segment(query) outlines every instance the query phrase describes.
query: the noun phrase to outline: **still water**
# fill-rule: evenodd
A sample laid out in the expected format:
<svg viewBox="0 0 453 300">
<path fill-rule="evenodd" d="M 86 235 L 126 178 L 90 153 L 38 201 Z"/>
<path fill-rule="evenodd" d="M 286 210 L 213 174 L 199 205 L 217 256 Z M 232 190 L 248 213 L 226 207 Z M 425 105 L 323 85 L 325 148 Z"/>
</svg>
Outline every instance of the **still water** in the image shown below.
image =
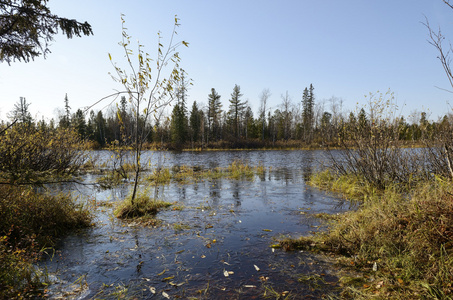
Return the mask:
<svg viewBox="0 0 453 300">
<path fill-rule="evenodd" d="M 226 167 L 236 159 L 254 166 L 261 165 L 266 168 L 265 173 L 246 180 L 220 179 L 201 179 L 195 183 L 183 184 L 175 182 L 158 187 L 159 198 L 174 203 L 173 208 L 159 212 L 156 217 L 161 221 L 160 227 L 144 226 L 120 221 L 113 216 L 114 205 L 126 196 L 130 188 L 127 184 L 107 190 L 102 190 L 92 185 L 64 186 L 92 206 L 96 225 L 63 238 L 55 253 L 51 253 L 41 264 L 46 267 L 54 283 L 50 288 L 49 296 L 54 298 L 93 299 L 246 299 L 274 299 L 285 296 L 289 299 L 317 299 L 328 293 L 335 293 L 337 289 L 337 271 L 327 258 L 304 252 L 288 252 L 270 247 L 279 238 L 286 236 L 296 237 L 324 229 L 320 221 L 311 215 L 319 213 L 339 213 L 350 208 L 343 200 L 306 185 L 305 181 L 312 172 L 319 168 L 323 155 L 322 151 L 302 151 L 226 151 L 204 152 L 147 152 L 143 157 L 144 163 L 148 162 L 151 169 L 157 166 L 171 167 L 184 165 L 205 168 Z M 109 166 L 111 153 L 104 151 L 92 152 L 93 159 L 100 165 Z M 86 174 L 82 179 L 85 183 L 93 183 L 99 175 Z M 154 187 L 142 186 L 154 194 Z"/>
</svg>

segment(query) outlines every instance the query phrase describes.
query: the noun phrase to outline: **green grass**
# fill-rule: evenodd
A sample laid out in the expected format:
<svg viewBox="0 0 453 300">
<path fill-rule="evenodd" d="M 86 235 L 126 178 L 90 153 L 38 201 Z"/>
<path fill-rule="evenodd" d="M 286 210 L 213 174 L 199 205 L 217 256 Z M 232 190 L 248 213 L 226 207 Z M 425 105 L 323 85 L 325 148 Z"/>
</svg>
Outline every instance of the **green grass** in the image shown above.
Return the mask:
<svg viewBox="0 0 453 300">
<path fill-rule="evenodd" d="M 337 177 L 324 173 L 315 177 L 314 184 L 319 185 L 319 179 L 324 178 L 324 188 L 347 194 L 349 198 L 360 199 L 359 209 L 341 214 L 328 221 L 329 231 L 297 239 L 282 239 L 279 245 L 288 250 L 302 249 L 313 251 L 323 251 L 335 254 L 342 269 L 360 276 L 345 276 L 340 280 L 344 288 L 342 298 L 367 299 L 371 298 L 384 299 L 423 299 L 427 298 L 448 299 L 453 298 L 453 189 L 451 182 L 438 178 L 430 182 L 420 183 L 409 191 L 399 186 L 390 186 L 382 191 L 373 190 L 359 178 L 353 179 L 349 176 Z"/>
</svg>

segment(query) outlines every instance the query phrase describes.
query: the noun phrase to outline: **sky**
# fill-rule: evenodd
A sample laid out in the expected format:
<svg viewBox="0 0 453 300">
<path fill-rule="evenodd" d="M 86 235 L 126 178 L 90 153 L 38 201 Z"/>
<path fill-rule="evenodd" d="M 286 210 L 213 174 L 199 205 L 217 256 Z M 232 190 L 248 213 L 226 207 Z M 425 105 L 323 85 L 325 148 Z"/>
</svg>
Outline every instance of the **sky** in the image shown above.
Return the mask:
<svg viewBox="0 0 453 300">
<path fill-rule="evenodd" d="M 281 0 L 232 0 L 228 1 L 176 0 L 161 1 L 147 0 L 122 1 L 118 0 L 50 0 L 48 4 L 52 12 L 60 16 L 91 23 L 94 36 L 69 39 L 60 34 L 55 36 L 48 55 L 29 62 L 0 63 L 0 119 L 4 120 L 20 97 L 26 97 L 33 118 L 55 119 L 63 109 L 66 93 L 72 111 L 89 106 L 122 87 L 108 75 L 114 70 L 108 54 L 120 65 L 124 62 L 124 55 L 118 43 L 121 39 L 121 14 L 124 14 L 125 24 L 132 39 L 132 50 L 138 40 L 152 58 L 156 57 L 157 33 L 161 32 L 163 44 L 168 43 L 173 27 L 175 14 L 180 20 L 176 40 L 189 42 L 189 47 L 179 47 L 181 65 L 193 82 L 188 92 L 188 108 L 195 101 L 202 106 L 207 104 L 208 95 L 213 87 L 220 94 L 224 110 L 228 110 L 229 100 L 235 84 L 240 85 L 243 101 L 248 100 L 257 117 L 261 92 L 267 88 L 272 93 L 267 105 L 273 109 L 278 108 L 286 91 L 294 104 L 299 106 L 304 88 L 313 83 L 316 102 L 325 104 L 325 110 L 329 111 L 329 98 L 342 99 L 344 111 L 352 111 L 366 102 L 365 94 L 392 91 L 402 115 L 407 117 L 416 112 L 426 111 L 433 121 L 452 110 L 453 94 L 444 90 L 453 90 L 438 59 L 436 49 L 428 43 L 428 32 L 423 23 L 426 17 L 433 28 L 441 28 L 444 35 L 453 40 L 453 11 L 440 0 Z M 109 99 L 94 106 L 94 110 L 108 110 Z"/>
</svg>

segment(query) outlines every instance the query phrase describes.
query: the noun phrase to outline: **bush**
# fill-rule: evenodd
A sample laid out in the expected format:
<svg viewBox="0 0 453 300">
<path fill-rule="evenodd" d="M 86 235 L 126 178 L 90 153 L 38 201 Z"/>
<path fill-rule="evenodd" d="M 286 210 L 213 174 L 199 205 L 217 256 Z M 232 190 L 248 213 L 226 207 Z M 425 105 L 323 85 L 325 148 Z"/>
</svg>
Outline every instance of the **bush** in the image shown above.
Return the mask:
<svg viewBox="0 0 453 300">
<path fill-rule="evenodd" d="M 4 185 L 0 187 L 0 235 L 0 299 L 24 298 L 28 295 L 37 296 L 43 287 L 36 269 L 33 265 L 39 257 L 43 248 L 54 246 L 58 238 L 74 229 L 90 226 L 91 222 L 91 216 L 88 210 L 76 204 L 73 198 L 69 195 L 49 195 L 37 193 L 33 188 Z"/>
<path fill-rule="evenodd" d="M 38 184 L 45 183 L 46 179 L 54 179 L 54 177 L 69 176 L 75 174 L 86 159 L 86 156 L 83 150 L 83 144 L 76 133 L 69 129 L 41 130 L 37 129 L 32 126 L 22 125 L 16 125 L 0 134 L 0 179 L 3 183 Z"/>
</svg>

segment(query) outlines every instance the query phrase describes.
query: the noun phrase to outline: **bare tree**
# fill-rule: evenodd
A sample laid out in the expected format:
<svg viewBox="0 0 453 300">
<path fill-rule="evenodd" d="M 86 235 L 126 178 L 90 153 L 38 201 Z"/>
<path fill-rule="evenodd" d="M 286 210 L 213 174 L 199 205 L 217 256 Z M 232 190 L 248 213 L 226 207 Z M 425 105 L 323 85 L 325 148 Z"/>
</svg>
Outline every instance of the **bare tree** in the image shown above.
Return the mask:
<svg viewBox="0 0 453 300">
<path fill-rule="evenodd" d="M 438 53 L 437 57 L 440 61 L 451 87 L 453 88 L 453 73 L 451 67 L 451 54 L 453 50 L 451 43 L 447 46 L 443 45 L 446 38 L 442 33 L 440 27 L 436 32 L 429 23 L 428 18 L 425 18 L 425 23 L 423 24 L 427 27 L 429 36 L 428 42 L 435 47 Z M 429 156 L 437 160 L 440 156 L 444 162 L 444 165 L 448 165 L 448 175 L 453 179 L 453 165 L 452 161 L 453 157 L 453 137 L 452 139 L 453 130 L 451 124 L 446 129 L 445 127 L 443 134 L 439 136 L 435 139 L 436 144 L 440 144 L 440 149 L 444 150 L 432 149 L 437 145 L 433 145 L 431 141 L 425 141 L 427 151 L 434 154 Z M 450 3 L 450 0 L 442 0 L 446 5 L 452 9 L 453 9 L 453 4 Z M 447 91 L 451 92 L 453 91 L 449 90 Z"/>
<path fill-rule="evenodd" d="M 260 102 L 259 115 L 261 119 L 262 127 L 262 139 L 264 142 L 265 135 L 266 115 L 267 106 L 267 102 L 271 95 L 270 90 L 266 88 L 265 90 L 264 88 L 259 97 L 260 97 Z"/>
</svg>

